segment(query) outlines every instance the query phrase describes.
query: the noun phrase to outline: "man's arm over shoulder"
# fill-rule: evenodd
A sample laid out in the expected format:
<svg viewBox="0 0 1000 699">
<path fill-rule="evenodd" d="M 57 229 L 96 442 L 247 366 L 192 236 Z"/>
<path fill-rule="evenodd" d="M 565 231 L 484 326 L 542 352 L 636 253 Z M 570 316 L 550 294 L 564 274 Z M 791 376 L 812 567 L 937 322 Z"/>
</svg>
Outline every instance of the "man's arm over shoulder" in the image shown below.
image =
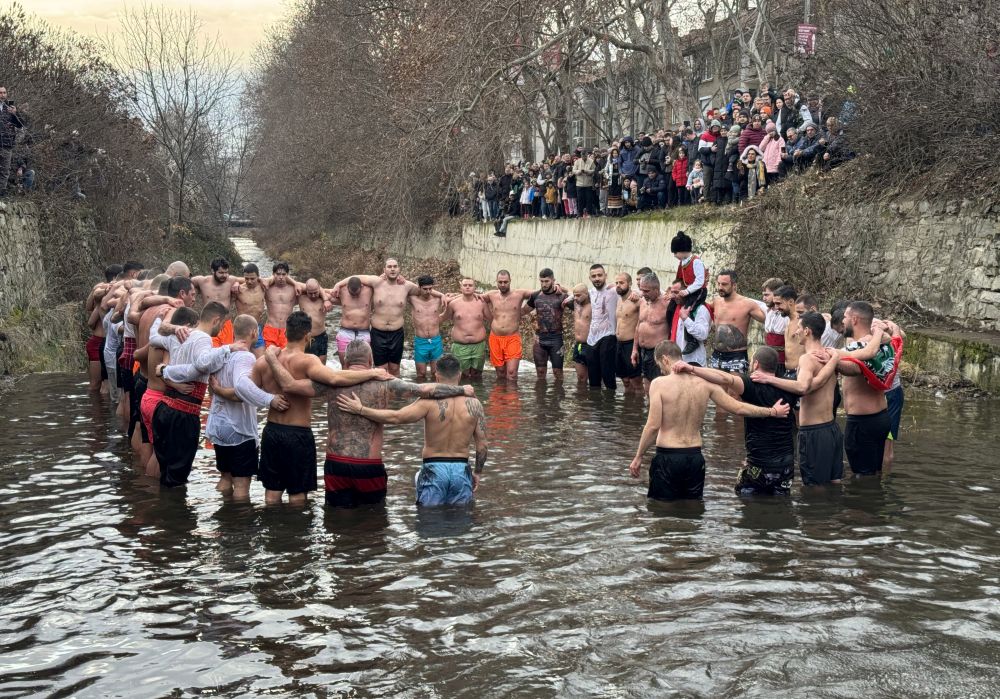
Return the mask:
<svg viewBox="0 0 1000 699">
<path fill-rule="evenodd" d="M 466 395 L 470 395 L 472 388 L 467 386 L 432 383 L 419 384 L 398 379 L 390 379 L 385 385 L 391 399 L 415 398 L 436 399 L 441 399 Z"/>
</svg>

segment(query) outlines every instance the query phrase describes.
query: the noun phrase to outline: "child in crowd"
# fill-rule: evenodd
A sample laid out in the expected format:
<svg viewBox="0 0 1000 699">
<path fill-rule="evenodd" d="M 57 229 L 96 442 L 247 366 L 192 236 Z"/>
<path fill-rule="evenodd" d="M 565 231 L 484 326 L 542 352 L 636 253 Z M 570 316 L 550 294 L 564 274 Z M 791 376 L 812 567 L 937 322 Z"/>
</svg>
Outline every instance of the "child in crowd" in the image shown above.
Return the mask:
<svg viewBox="0 0 1000 699">
<path fill-rule="evenodd" d="M 704 173 L 701 160 L 696 160 L 691 171 L 688 176 L 686 188 L 690 195 L 692 205 L 700 203 L 704 185 Z"/>
<path fill-rule="evenodd" d="M 676 204 L 681 205 L 689 203 L 689 199 L 687 186 L 688 174 L 688 167 L 687 150 L 683 147 L 679 147 L 676 152 L 672 170 L 672 176 L 675 184 L 677 196 Z"/>
</svg>

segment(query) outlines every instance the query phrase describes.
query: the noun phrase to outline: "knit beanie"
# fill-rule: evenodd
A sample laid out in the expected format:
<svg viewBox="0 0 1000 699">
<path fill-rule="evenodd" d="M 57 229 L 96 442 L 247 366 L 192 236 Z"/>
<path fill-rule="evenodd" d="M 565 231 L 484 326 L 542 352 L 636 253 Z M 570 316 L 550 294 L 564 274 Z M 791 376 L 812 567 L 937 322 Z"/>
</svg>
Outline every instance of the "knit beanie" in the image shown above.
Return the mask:
<svg viewBox="0 0 1000 699">
<path fill-rule="evenodd" d="M 769 120 L 765 126 L 765 130 L 767 133 L 771 133 L 775 131 L 775 124 L 771 121 Z"/>
<path fill-rule="evenodd" d="M 716 126 L 721 128 L 722 126 L 721 122 L 717 119 L 713 119 L 710 125 L 710 127 L 716 127 Z"/>
<path fill-rule="evenodd" d="M 691 238 L 684 233 L 684 231 L 679 231 L 671 241 L 671 253 L 686 252 L 691 252 L 693 247 L 693 242 Z"/>
<path fill-rule="evenodd" d="M 733 125 L 728 132 L 729 138 L 738 138 L 740 135 L 742 130 L 740 126 L 736 125 Z"/>
</svg>

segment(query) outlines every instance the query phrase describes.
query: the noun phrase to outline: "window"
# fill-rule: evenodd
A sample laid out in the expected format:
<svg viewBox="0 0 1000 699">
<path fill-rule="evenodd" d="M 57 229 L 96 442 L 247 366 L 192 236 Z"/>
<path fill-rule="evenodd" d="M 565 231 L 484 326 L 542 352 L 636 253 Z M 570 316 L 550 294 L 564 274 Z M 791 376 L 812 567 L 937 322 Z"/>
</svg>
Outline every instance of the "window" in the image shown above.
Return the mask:
<svg viewBox="0 0 1000 699">
<path fill-rule="evenodd" d="M 707 82 L 713 80 L 712 59 L 711 51 L 703 53 L 700 57 L 701 69 L 701 78 L 702 82 Z"/>
<path fill-rule="evenodd" d="M 575 143 L 583 139 L 584 129 L 584 123 L 582 119 L 574 119 L 572 122 L 572 137 Z"/>
</svg>

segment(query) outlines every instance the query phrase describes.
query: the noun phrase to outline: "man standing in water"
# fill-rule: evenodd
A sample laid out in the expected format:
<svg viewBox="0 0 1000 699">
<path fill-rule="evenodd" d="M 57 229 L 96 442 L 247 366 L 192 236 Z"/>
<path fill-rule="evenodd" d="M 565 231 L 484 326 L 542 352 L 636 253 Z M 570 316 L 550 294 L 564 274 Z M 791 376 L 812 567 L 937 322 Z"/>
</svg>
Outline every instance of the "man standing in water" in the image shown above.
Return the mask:
<svg viewBox="0 0 1000 699">
<path fill-rule="evenodd" d="M 482 404 L 477 398 L 464 396 L 441 399 L 421 399 L 400 410 L 385 410 L 366 407 L 355 394 L 338 396 L 338 408 L 381 424 L 408 424 L 423 420 L 425 436 L 423 452 L 423 466 L 417 476 L 417 506 L 464 505 L 471 503 L 488 455 L 486 422 Z M 457 386 L 461 376 L 461 368 L 457 358 L 447 354 L 438 361 L 438 374 L 442 383 Z M 475 442 L 475 468 L 469 470 L 469 441 Z"/>
<path fill-rule="evenodd" d="M 229 274 L 230 263 L 225 257 L 218 257 L 209 262 L 213 274 L 202 276 L 191 276 L 191 282 L 195 289 L 201 296 L 203 306 L 213 302 L 218 303 L 230 310 L 232 305 L 236 287 L 245 281 L 241 278 L 233 277 Z M 233 332 L 231 319 L 227 318 L 222 328 L 212 342 L 214 347 L 219 347 L 233 343 Z"/>
<path fill-rule="evenodd" d="M 443 306 L 443 298 L 433 295 L 435 280 L 430 275 L 418 277 L 417 283 L 419 292 L 408 297 L 412 310 L 412 317 L 414 328 L 414 360 L 418 380 L 436 377 L 436 361 L 444 354 L 443 343 L 440 333 L 441 314 Z"/>
<path fill-rule="evenodd" d="M 320 381 L 295 380 L 278 360 L 278 354 L 272 349 L 265 355 L 274 377 L 286 394 L 326 398 L 328 402 L 328 436 L 326 461 L 324 465 L 326 504 L 331 507 L 350 507 L 383 503 L 386 495 L 387 475 L 382 459 L 383 425 L 340 410 L 335 406 L 341 395 L 357 394 L 366 406 L 382 409 L 387 408 L 390 401 L 406 398 L 421 398 L 440 400 L 464 395 L 474 397 L 473 387 L 454 384 L 418 384 L 396 379 L 382 381 L 373 379 L 351 387 L 332 387 Z M 349 343 L 343 355 L 344 368 L 356 371 L 369 371 L 372 365 L 371 348 L 364 341 L 356 340 Z"/>
<path fill-rule="evenodd" d="M 545 379 L 547 366 L 551 362 L 554 377 L 558 381 L 563 380 L 564 354 L 563 323 L 563 303 L 568 295 L 556 286 L 553 271 L 547 267 L 539 272 L 540 290 L 531 294 L 527 301 L 529 307 L 534 308 L 536 321 L 536 336 L 532 352 L 538 378 Z"/>
<path fill-rule="evenodd" d="M 774 292 L 775 308 L 788 320 L 784 333 L 784 377 L 791 380 L 795 380 L 799 365 L 799 359 L 803 351 L 803 346 L 794 339 L 799 328 L 799 318 L 796 305 L 798 294 L 792 286 L 784 285 Z"/>
<path fill-rule="evenodd" d="M 578 284 L 572 288 L 572 299 L 567 299 L 564 303 L 572 306 L 574 317 L 574 344 L 572 356 L 575 366 L 578 384 L 582 387 L 588 383 L 588 357 L 592 349 L 587 342 L 589 337 L 592 311 L 588 289 L 585 284 Z"/>
<path fill-rule="evenodd" d="M 734 270 L 728 269 L 719 273 L 716 280 L 717 295 L 713 302 L 712 307 L 716 326 L 730 325 L 739 330 L 740 335 L 731 334 L 730 338 L 737 339 L 740 346 L 723 346 L 718 335 L 709 363 L 710 367 L 734 373 L 747 373 L 749 369 L 749 360 L 746 344 L 751 318 L 763 323 L 765 319 L 764 305 L 737 293 L 737 278 Z"/>
<path fill-rule="evenodd" d="M 340 327 L 336 335 L 337 352 L 343 365 L 343 356 L 348 344 L 357 338 L 371 345 L 370 329 L 371 325 L 372 303 L 372 289 L 362 284 L 358 277 L 353 276 L 347 279 L 347 284 L 340 288 L 335 287 L 332 294 L 335 304 L 341 305 L 342 309 Z"/>
<path fill-rule="evenodd" d="M 700 499 L 703 493 L 705 473 L 705 462 L 701 452 L 701 430 L 708 401 L 729 412 L 746 417 L 786 417 L 790 407 L 780 399 L 770 408 L 747 405 L 732 398 L 720 387 L 690 374 L 676 374 L 672 372 L 673 365 L 681 359 L 681 349 L 674 343 L 664 339 L 654 349 L 654 357 L 663 375 L 652 382 L 650 389 L 648 418 L 642 433 L 636 454 L 630 465 L 630 473 L 635 479 L 639 477 L 644 452 L 655 442 L 657 449 L 650 468 L 648 497 L 656 500 Z"/>
<path fill-rule="evenodd" d="M 648 395 L 651 382 L 661 374 L 654 358 L 654 350 L 657 344 L 668 337 L 668 327 L 666 321 L 667 308 L 671 300 L 670 295 L 662 292 L 659 278 L 653 272 L 649 272 L 639 279 L 640 292 L 643 299 L 640 309 L 635 341 L 631 360 L 634 365 L 640 368 L 642 374 L 644 392 Z"/>
<path fill-rule="evenodd" d="M 461 295 L 448 299 L 446 308 L 441 317 L 442 321 L 453 320 L 451 335 L 451 353 L 460 362 L 463 379 L 477 379 L 481 377 L 485 360 L 487 325 L 492 318 L 489 304 L 477 296 L 475 280 L 467 277 L 460 281 Z"/>
<path fill-rule="evenodd" d="M 600 388 L 602 383 L 606 389 L 614 391 L 616 387 L 615 365 L 617 350 L 617 339 L 615 335 L 616 315 L 619 297 L 615 289 L 607 286 L 607 273 L 602 264 L 593 264 L 590 269 L 590 280 L 593 288 L 590 292 L 591 317 L 590 330 L 587 341 L 589 346 L 587 367 L 590 388 Z"/>
<path fill-rule="evenodd" d="M 266 317 L 265 288 L 260 279 L 259 269 L 256 264 L 248 263 L 243 270 L 244 283 L 236 286 L 234 293 L 237 314 L 244 315 L 250 315 L 258 321 L 258 336 L 251 350 L 255 356 L 260 357 L 264 350 L 263 327 Z"/>
<path fill-rule="evenodd" d="M 497 289 L 490 291 L 483 296 L 492 309 L 492 320 L 489 337 L 489 346 L 490 360 L 495 368 L 498 381 L 507 381 L 516 382 L 520 361 L 523 355 L 522 344 L 520 333 L 520 324 L 523 302 L 530 298 L 533 292 L 525 289 L 512 290 L 510 273 L 506 270 L 500 270 L 496 277 Z"/>
<path fill-rule="evenodd" d="M 307 313 L 313 323 L 310 331 L 311 341 L 307 348 L 307 353 L 318 357 L 321 364 L 326 364 L 328 347 L 328 336 L 326 328 L 326 315 L 332 306 L 327 297 L 327 293 L 316 279 L 311 278 L 306 281 L 304 293 L 298 296 L 298 304 L 301 311 Z"/>
<path fill-rule="evenodd" d="M 618 273 L 615 278 L 615 290 L 619 297 L 616 310 L 616 374 L 622 381 L 626 393 L 632 392 L 637 393 L 642 391 L 641 367 L 636 363 L 631 360 L 635 350 L 635 339 L 640 309 L 640 298 L 633 298 L 631 276 L 626 273 Z"/>
</svg>

